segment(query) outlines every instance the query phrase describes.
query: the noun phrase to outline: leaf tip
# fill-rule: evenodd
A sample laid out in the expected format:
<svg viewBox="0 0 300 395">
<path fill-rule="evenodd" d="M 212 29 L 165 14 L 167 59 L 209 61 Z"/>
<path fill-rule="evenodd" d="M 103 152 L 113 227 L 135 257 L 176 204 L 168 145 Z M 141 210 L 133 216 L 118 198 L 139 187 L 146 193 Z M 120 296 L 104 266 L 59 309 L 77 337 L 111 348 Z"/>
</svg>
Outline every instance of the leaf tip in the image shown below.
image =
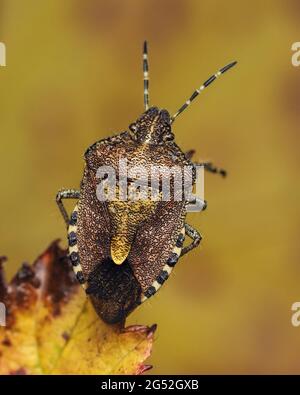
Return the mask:
<svg viewBox="0 0 300 395">
<path fill-rule="evenodd" d="M 142 374 L 146 372 L 147 371 L 151 370 L 154 367 L 151 365 L 142 365 L 138 370 L 137 374 Z"/>
</svg>

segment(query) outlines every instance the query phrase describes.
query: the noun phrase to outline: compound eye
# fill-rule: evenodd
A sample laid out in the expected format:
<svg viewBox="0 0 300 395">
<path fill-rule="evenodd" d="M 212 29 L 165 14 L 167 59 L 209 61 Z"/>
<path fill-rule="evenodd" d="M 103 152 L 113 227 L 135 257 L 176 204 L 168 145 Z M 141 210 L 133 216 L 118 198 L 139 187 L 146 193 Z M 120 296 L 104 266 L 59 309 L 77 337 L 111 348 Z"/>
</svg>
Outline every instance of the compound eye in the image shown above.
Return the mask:
<svg viewBox="0 0 300 395">
<path fill-rule="evenodd" d="M 159 113 L 159 109 L 156 107 L 150 107 L 145 113 L 150 116 L 155 116 Z"/>
<path fill-rule="evenodd" d="M 135 132 L 137 128 L 135 123 L 133 123 L 129 125 L 129 130 L 133 132 Z"/>
<path fill-rule="evenodd" d="M 168 111 L 164 109 L 160 111 L 160 116 L 163 121 L 167 123 L 170 123 L 170 115 Z"/>
</svg>

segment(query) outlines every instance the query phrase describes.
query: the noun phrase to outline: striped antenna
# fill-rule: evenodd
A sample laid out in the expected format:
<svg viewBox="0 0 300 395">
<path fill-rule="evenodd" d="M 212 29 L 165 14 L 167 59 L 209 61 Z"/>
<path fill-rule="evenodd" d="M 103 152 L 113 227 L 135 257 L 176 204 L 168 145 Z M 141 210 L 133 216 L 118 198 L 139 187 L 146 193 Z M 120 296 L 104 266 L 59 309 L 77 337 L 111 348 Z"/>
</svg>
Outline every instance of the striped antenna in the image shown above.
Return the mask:
<svg viewBox="0 0 300 395">
<path fill-rule="evenodd" d="M 237 64 L 236 60 L 220 69 L 217 73 L 208 78 L 200 87 L 200 88 L 195 90 L 191 96 L 179 109 L 172 117 L 171 120 L 171 124 L 175 120 L 177 116 L 183 112 L 199 94 L 215 80 L 231 68 Z"/>
<path fill-rule="evenodd" d="M 147 41 L 144 41 L 143 50 L 143 78 L 144 84 L 144 104 L 145 110 L 148 110 L 149 106 L 149 75 L 148 56 Z"/>
</svg>

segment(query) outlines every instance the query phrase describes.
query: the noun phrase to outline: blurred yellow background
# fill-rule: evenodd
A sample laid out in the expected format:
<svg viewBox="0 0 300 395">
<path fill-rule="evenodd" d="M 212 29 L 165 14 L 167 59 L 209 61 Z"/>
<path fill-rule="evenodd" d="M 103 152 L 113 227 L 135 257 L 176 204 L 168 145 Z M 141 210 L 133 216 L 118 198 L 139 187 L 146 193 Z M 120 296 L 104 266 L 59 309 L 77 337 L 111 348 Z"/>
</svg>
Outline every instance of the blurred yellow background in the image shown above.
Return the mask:
<svg viewBox="0 0 300 395">
<path fill-rule="evenodd" d="M 9 257 L 7 268 L 11 276 L 22 261 L 32 261 L 55 238 L 61 238 L 66 246 L 65 227 L 55 203 L 55 193 L 62 187 L 78 187 L 82 175 L 84 151 L 92 142 L 123 130 L 143 111 L 141 56 L 142 41 L 149 40 L 151 103 L 175 112 L 198 86 L 220 67 L 233 60 L 240 63 L 203 93 L 174 125 L 177 142 L 183 150 L 196 149 L 196 159 L 209 159 L 228 170 L 227 180 L 207 174 L 205 184 L 208 209 L 203 213 L 189 214 L 188 221 L 203 234 L 202 246 L 180 260 L 171 278 L 156 296 L 133 313 L 127 324 L 159 324 L 151 362 L 154 366 L 153 373 L 300 373 L 300 329 L 291 325 L 291 304 L 300 300 L 299 232 L 299 173 L 300 69 L 291 65 L 291 43 L 300 40 L 299 24 L 300 6 L 298 1 L 271 1 L 125 0 L 54 0 L 42 1 L 1 0 L 0 5 L 0 40 L 7 46 L 7 67 L 0 67 L 1 192 L 0 253 Z"/>
</svg>

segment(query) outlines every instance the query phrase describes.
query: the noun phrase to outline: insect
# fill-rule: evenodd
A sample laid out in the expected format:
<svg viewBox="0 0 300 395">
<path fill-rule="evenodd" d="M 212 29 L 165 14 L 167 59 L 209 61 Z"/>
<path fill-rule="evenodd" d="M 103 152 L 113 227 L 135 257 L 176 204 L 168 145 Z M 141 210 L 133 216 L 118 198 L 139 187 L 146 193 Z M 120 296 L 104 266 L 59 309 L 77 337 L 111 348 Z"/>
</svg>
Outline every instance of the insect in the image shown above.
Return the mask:
<svg viewBox="0 0 300 395">
<path fill-rule="evenodd" d="M 172 117 L 167 110 L 149 106 L 149 77 L 147 41 L 143 47 L 144 113 L 122 133 L 98 141 L 87 149 L 84 155 L 85 167 L 80 190 L 70 189 L 59 191 L 56 197 L 57 203 L 68 229 L 69 256 L 78 280 L 91 300 L 98 315 L 109 324 L 120 322 L 140 304 L 155 294 L 168 278 L 179 258 L 198 246 L 202 238 L 199 232 L 185 222 L 189 200 L 185 199 L 178 201 L 173 198 L 168 201 L 147 199 L 134 201 L 115 199 L 100 202 L 96 193 L 99 182 L 97 171 L 101 166 L 110 166 L 118 172 L 118 160 L 125 158 L 130 166 L 142 165 L 148 170 L 153 163 L 165 166 L 196 166 L 191 160 L 192 151 L 184 154 L 175 142 L 172 126 L 177 117 L 182 113 L 201 92 L 220 76 L 237 63 L 232 62 L 207 79 L 190 97 Z M 78 199 L 70 218 L 63 204 L 63 199 Z M 225 171 L 215 167 L 210 163 L 203 163 L 204 169 L 225 176 Z M 192 240 L 188 245 L 183 246 L 186 235 Z"/>
</svg>

